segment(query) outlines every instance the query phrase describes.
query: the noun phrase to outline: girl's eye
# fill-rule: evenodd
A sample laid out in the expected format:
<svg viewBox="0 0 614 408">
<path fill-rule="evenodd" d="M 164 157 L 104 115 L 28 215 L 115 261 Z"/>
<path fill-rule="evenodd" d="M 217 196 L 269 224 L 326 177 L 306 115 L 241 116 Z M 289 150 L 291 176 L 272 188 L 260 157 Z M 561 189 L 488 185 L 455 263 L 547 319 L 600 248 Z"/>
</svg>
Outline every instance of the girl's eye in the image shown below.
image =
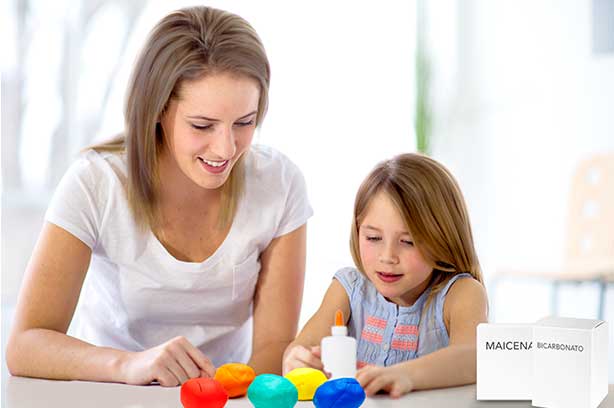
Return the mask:
<svg viewBox="0 0 614 408">
<path fill-rule="evenodd" d="M 199 130 L 206 130 L 211 128 L 213 126 L 211 125 L 199 125 L 193 124 L 191 125 L 194 129 Z"/>
<path fill-rule="evenodd" d="M 253 125 L 255 122 L 255 120 L 253 119 L 247 122 L 239 122 L 235 123 L 237 126 L 244 127 Z"/>
<path fill-rule="evenodd" d="M 368 236 L 366 237 L 367 241 L 380 241 L 381 239 L 381 237 L 373 236 Z"/>
<path fill-rule="evenodd" d="M 406 240 L 401 240 L 401 242 L 407 245 L 412 246 L 414 245 L 412 241 Z"/>
</svg>

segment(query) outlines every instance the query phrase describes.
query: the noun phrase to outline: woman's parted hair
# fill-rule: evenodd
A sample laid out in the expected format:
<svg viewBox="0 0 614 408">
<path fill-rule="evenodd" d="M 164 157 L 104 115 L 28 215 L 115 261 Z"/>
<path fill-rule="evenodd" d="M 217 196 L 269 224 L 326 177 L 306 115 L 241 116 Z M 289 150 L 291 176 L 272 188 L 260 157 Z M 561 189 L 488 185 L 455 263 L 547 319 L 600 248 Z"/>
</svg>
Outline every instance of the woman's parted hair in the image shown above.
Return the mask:
<svg viewBox="0 0 614 408">
<path fill-rule="evenodd" d="M 431 301 L 434 297 L 454 275 L 467 272 L 483 285 L 481 270 L 475 249 L 468 214 L 462 193 L 455 179 L 447 169 L 435 160 L 419 154 L 408 153 L 399 155 L 378 164 L 362 183 L 356 195 L 350 241 L 350 247 L 353 259 L 358 269 L 364 274 L 359 247 L 359 229 L 371 201 L 376 194 L 380 192 L 387 194 L 397 208 L 411 234 L 416 247 L 433 267 L 433 274 L 430 284 L 432 288 L 428 301 Z"/>
<path fill-rule="evenodd" d="M 254 79 L 259 85 L 260 91 L 256 125 L 260 125 L 267 111 L 270 79 L 270 67 L 265 50 L 258 35 L 248 22 L 235 14 L 212 8 L 199 6 L 180 9 L 164 17 L 152 30 L 134 66 L 125 101 L 125 131 L 115 139 L 90 148 L 97 151 L 126 152 L 128 164 L 128 199 L 138 224 L 153 227 L 159 222 L 157 190 L 160 182 L 158 175 L 158 155 L 163 144 L 162 128 L 159 122 L 171 99 L 180 97 L 181 86 L 184 82 L 219 73 L 229 73 Z M 228 179 L 222 188 L 220 227 L 226 227 L 231 223 L 244 187 L 244 157 L 235 164 Z"/>
</svg>

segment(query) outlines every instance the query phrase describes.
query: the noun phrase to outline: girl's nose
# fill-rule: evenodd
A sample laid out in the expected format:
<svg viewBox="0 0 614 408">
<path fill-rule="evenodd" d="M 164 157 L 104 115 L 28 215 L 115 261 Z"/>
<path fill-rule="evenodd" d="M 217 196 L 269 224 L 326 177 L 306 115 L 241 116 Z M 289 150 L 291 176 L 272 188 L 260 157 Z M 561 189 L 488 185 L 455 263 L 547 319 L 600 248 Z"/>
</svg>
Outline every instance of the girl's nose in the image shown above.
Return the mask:
<svg viewBox="0 0 614 408">
<path fill-rule="evenodd" d="M 378 261 L 385 264 L 397 264 L 399 261 L 398 257 L 394 251 L 390 248 L 387 245 L 382 252 L 380 252 Z"/>
</svg>

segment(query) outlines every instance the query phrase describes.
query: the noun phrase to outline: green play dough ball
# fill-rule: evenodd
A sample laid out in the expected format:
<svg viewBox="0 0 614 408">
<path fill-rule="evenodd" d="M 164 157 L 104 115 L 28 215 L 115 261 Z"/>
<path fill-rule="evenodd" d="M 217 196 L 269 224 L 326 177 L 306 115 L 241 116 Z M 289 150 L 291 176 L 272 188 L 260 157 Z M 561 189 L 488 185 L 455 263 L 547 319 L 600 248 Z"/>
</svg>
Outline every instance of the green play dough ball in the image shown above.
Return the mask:
<svg viewBox="0 0 614 408">
<path fill-rule="evenodd" d="M 274 374 L 262 374 L 256 377 L 248 389 L 247 396 L 255 408 L 292 408 L 298 402 L 298 392 L 294 384 L 285 378 Z"/>
</svg>

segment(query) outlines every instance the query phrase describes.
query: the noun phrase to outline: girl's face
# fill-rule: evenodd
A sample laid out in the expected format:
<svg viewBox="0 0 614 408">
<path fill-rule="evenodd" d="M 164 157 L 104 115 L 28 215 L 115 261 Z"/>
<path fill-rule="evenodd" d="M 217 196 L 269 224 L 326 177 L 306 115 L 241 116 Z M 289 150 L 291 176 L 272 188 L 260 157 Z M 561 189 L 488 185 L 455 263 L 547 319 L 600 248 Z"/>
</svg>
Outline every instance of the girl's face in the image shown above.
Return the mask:
<svg viewBox="0 0 614 408">
<path fill-rule="evenodd" d="M 390 301 L 403 306 L 409 306 L 413 304 L 428 285 L 433 269 L 414 245 L 412 237 L 395 205 L 385 192 L 378 192 L 367 208 L 366 214 L 359 228 L 359 243 L 360 255 L 365 273 L 380 293 Z"/>
<path fill-rule="evenodd" d="M 233 167 L 250 145 L 253 137 L 260 93 L 258 83 L 250 78 L 221 73 L 207 76 L 201 79 L 184 83 L 180 90 L 180 98 L 170 100 L 167 110 L 160 118 L 165 137 L 165 153 L 169 153 L 183 174 L 196 184 L 207 189 L 217 189 L 225 183 Z"/>
</svg>

